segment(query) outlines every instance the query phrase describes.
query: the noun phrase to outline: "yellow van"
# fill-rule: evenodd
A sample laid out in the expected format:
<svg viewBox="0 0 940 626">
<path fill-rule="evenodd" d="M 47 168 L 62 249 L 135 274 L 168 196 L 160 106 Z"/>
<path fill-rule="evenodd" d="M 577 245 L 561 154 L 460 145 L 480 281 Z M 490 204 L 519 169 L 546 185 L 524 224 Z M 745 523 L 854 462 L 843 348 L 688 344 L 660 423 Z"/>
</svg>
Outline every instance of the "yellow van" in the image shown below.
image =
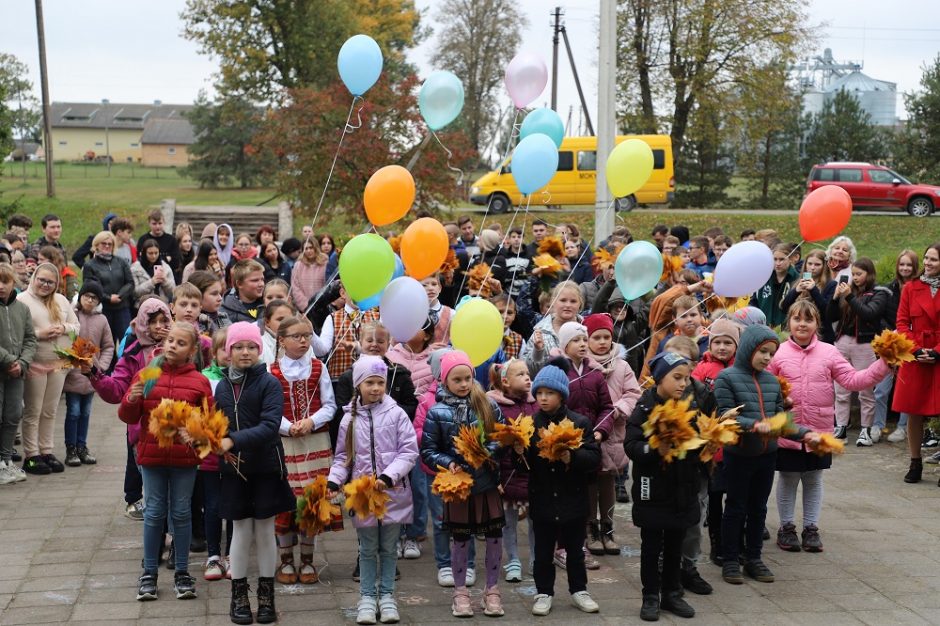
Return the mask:
<svg viewBox="0 0 940 626">
<path fill-rule="evenodd" d="M 546 205 L 595 205 L 596 155 L 597 137 L 564 137 L 559 153 L 559 164 L 556 174 L 544 189 L 532 195 L 531 203 Z M 617 210 L 631 211 L 637 204 L 663 204 L 672 200 L 675 189 L 675 184 L 671 138 L 667 135 L 622 135 L 615 138 L 617 144 L 629 138 L 641 139 L 651 147 L 654 158 L 654 168 L 651 177 L 643 187 L 630 197 L 616 199 Z M 470 194 L 470 202 L 479 205 L 488 205 L 491 213 L 504 213 L 513 206 L 518 206 L 523 200 L 511 174 L 511 164 L 508 158 L 501 168 L 487 173 L 473 183 Z"/>
</svg>

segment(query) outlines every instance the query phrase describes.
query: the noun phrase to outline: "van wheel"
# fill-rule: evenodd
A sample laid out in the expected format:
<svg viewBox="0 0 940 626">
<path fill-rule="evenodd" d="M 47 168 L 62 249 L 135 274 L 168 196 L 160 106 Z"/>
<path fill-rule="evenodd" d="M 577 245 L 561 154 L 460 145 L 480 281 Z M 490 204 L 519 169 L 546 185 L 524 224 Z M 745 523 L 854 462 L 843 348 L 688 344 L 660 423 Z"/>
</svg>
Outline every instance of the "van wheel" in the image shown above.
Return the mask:
<svg viewBox="0 0 940 626">
<path fill-rule="evenodd" d="M 615 201 L 615 207 L 617 211 L 629 212 L 636 208 L 637 204 L 636 199 L 634 195 L 630 195 L 630 196 L 622 198 L 617 198 Z"/>
<path fill-rule="evenodd" d="M 931 216 L 934 208 L 932 201 L 929 198 L 923 197 L 914 197 L 908 204 L 907 210 L 910 215 L 918 218 Z"/>
<path fill-rule="evenodd" d="M 489 203 L 489 211 L 494 214 L 501 214 L 507 212 L 511 206 L 509 199 L 503 194 L 497 193 L 490 196 Z"/>
</svg>

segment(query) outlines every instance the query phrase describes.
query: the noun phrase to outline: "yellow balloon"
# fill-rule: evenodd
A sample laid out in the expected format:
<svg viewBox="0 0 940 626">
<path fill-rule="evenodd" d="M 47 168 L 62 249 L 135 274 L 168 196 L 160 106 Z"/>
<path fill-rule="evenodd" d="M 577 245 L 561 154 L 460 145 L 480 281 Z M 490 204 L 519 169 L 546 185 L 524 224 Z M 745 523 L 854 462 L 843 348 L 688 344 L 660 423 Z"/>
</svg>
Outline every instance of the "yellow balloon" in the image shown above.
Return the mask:
<svg viewBox="0 0 940 626">
<path fill-rule="evenodd" d="M 466 302 L 460 306 L 453 318 L 450 329 L 452 346 L 466 353 L 475 367 L 485 362 L 497 352 L 501 346 L 503 338 L 503 319 L 496 307 L 486 300 L 476 298 Z"/>
<path fill-rule="evenodd" d="M 652 150 L 647 143 L 639 139 L 627 139 L 616 146 L 608 157 L 606 164 L 606 180 L 609 188 L 615 198 L 621 198 L 629 196 L 641 188 L 648 180 L 652 173 L 654 162 Z"/>
</svg>

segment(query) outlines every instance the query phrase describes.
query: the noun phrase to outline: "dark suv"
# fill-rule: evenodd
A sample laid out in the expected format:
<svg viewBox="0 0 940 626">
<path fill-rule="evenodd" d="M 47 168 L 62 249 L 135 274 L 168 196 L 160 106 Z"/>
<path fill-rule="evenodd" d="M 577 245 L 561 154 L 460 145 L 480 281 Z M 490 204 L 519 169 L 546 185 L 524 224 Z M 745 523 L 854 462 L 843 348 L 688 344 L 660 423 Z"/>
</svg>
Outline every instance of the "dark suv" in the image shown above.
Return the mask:
<svg viewBox="0 0 940 626">
<path fill-rule="evenodd" d="M 926 217 L 931 215 L 936 204 L 940 203 L 940 186 L 917 184 L 912 183 L 889 168 L 868 163 L 844 162 L 831 162 L 826 164 L 813 166 L 807 181 L 807 193 L 825 185 L 836 184 L 848 192 L 853 202 L 853 209 L 864 207 L 881 207 L 901 209 L 916 217 Z"/>
</svg>

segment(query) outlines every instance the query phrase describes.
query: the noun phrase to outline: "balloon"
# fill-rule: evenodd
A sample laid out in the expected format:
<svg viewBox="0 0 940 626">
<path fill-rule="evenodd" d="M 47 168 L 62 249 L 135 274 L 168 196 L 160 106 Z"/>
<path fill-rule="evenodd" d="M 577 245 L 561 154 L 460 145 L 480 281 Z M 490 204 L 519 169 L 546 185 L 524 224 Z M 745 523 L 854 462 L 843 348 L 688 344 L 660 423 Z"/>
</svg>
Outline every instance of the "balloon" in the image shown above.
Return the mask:
<svg viewBox="0 0 940 626">
<path fill-rule="evenodd" d="M 834 237 L 843 231 L 850 220 L 852 212 L 852 200 L 847 191 L 838 185 L 825 185 L 814 190 L 804 198 L 799 211 L 799 224 L 802 238 L 810 243 Z"/>
<path fill-rule="evenodd" d="M 528 113 L 521 126 L 520 133 L 520 138 L 523 139 L 532 134 L 543 134 L 552 139 L 556 146 L 556 148 L 560 148 L 565 134 L 565 128 L 561 119 L 554 110 L 547 108 L 539 108 Z"/>
<path fill-rule="evenodd" d="M 356 306 L 363 312 L 379 306 L 382 295 L 384 292 L 384 288 L 383 290 L 362 300 L 356 301 Z"/>
<path fill-rule="evenodd" d="M 405 268 L 400 256 L 397 253 L 395 256 L 395 268 L 393 273 L 392 280 L 399 278 L 405 275 Z"/>
<path fill-rule="evenodd" d="M 449 239 L 446 231 L 440 222 L 432 218 L 420 218 L 407 227 L 402 236 L 400 250 L 402 259 L 408 275 L 419 281 L 438 271 L 446 258 L 449 248 Z"/>
<path fill-rule="evenodd" d="M 337 59 L 337 65 L 340 77 L 350 92 L 355 96 L 361 96 L 373 86 L 380 76 L 383 66 L 383 55 L 377 43 L 369 35 L 359 34 L 348 39 L 340 49 Z"/>
<path fill-rule="evenodd" d="M 503 322 L 502 317 L 494 305 L 487 301 L 480 298 L 476 298 L 463 304 L 452 319 L 450 330 L 451 342 L 455 349 L 464 351 L 469 357 L 472 364 L 477 367 L 495 354 L 502 344 L 503 336 Z"/>
<path fill-rule="evenodd" d="M 539 97 L 547 83 L 547 69 L 541 58 L 532 52 L 522 51 L 517 54 L 510 62 L 506 69 L 504 80 L 508 92 L 516 107 L 522 109 Z"/>
<path fill-rule="evenodd" d="M 418 99 L 419 109 L 429 128 L 436 131 L 446 126 L 460 114 L 464 104 L 464 90 L 460 79 L 450 71 L 434 71 L 424 82 L 420 90 Z"/>
<path fill-rule="evenodd" d="M 380 308 L 381 321 L 388 329 L 395 340 L 402 342 L 407 342 L 422 328 L 428 317 L 428 300 L 424 289 L 420 282 L 410 277 L 402 277 L 393 280 L 385 289 L 381 297 Z"/>
<path fill-rule="evenodd" d="M 394 253 L 386 240 L 377 234 L 369 233 L 356 236 L 345 245 L 339 258 L 339 270 L 341 281 L 348 295 L 356 302 L 362 301 L 381 292 L 391 279 L 395 268 Z"/>
<path fill-rule="evenodd" d="M 528 195 L 542 188 L 549 183 L 557 171 L 558 163 L 558 150 L 552 139 L 542 134 L 533 134 L 521 140 L 514 150 L 511 165 L 511 173 L 517 187 L 522 194 Z"/>
<path fill-rule="evenodd" d="M 371 176 L 365 188 L 363 200 L 367 217 L 372 224 L 378 227 L 393 223 L 405 216 L 412 206 L 415 196 L 415 182 L 411 173 L 403 167 L 398 165 L 389 165 L 379 169 Z"/>
<path fill-rule="evenodd" d="M 662 254 L 656 246 L 647 241 L 634 241 L 626 246 L 619 254 L 615 262 L 615 274 L 617 285 L 624 297 L 628 301 L 641 297 L 653 289 L 659 281 L 663 270 L 663 259 Z"/>
<path fill-rule="evenodd" d="M 773 253 L 764 243 L 756 241 L 744 241 L 734 245 L 725 252 L 720 258 L 714 272 L 714 293 L 723 297 L 740 297 L 748 295 L 761 288 L 768 280 L 774 269 Z"/>
<path fill-rule="evenodd" d="M 616 146 L 609 155 L 606 164 L 606 180 L 609 188 L 615 198 L 621 198 L 629 196 L 641 188 L 648 180 L 652 173 L 654 164 L 652 151 L 647 143 L 639 139 L 627 139 Z"/>
</svg>

